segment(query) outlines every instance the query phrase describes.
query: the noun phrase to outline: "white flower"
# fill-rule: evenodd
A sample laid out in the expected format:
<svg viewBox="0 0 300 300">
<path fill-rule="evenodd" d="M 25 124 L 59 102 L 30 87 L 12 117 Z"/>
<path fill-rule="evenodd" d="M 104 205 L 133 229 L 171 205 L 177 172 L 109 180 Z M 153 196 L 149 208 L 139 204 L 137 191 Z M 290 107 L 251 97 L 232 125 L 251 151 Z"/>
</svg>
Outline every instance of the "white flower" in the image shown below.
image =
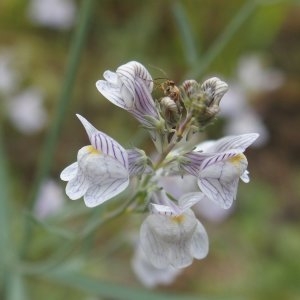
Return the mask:
<svg viewBox="0 0 300 300">
<path fill-rule="evenodd" d="M 195 150 L 185 155 L 186 161 L 181 166 L 185 171 L 197 177 L 197 183 L 202 192 L 210 199 L 216 202 L 226 209 L 230 207 L 236 198 L 238 183 L 240 178 L 245 182 L 249 182 L 249 178 L 247 169 L 248 163 L 246 157 L 243 153 L 259 136 L 255 133 L 236 136 L 231 136 L 223 138 L 214 142 L 206 142 L 197 146 Z"/>
<path fill-rule="evenodd" d="M 260 138 L 254 142 L 253 147 L 259 147 L 264 146 L 268 142 L 270 135 L 267 128 L 263 122 L 260 115 L 252 109 L 245 109 L 244 111 L 234 117 L 231 118 L 225 126 L 224 130 L 225 134 L 232 135 L 251 132 L 255 132 L 259 133 Z"/>
<path fill-rule="evenodd" d="M 37 199 L 37 201 L 34 208 L 34 212 L 38 219 L 44 219 L 55 214 L 56 213 L 61 209 L 62 209 L 64 202 L 64 197 L 62 188 L 58 184 L 57 182 L 51 179 L 47 179 L 42 185 L 39 193 Z"/>
<path fill-rule="evenodd" d="M 115 105 L 131 112 L 139 119 L 143 120 L 145 115 L 150 115 L 157 116 L 157 111 L 151 95 L 153 88 L 153 81 L 151 76 L 145 67 L 141 64 L 132 60 L 126 64 L 119 67 L 115 73 L 110 71 L 104 71 L 103 77 L 107 80 L 100 80 L 96 82 L 96 86 L 99 92 Z"/>
<path fill-rule="evenodd" d="M 7 95 L 11 94 L 14 90 L 15 91 L 18 86 L 20 79 L 20 75 L 13 67 L 13 62 L 15 58 L 12 54 L 12 53 L 11 49 L 6 49 L 2 52 L 1 50 L 0 59 L 0 94 Z"/>
<path fill-rule="evenodd" d="M 86 206 L 93 207 L 98 205 L 110 199 L 125 190 L 129 183 L 129 172 L 128 155 L 125 149 L 113 139 L 105 134 L 99 131 L 80 115 L 77 115 L 85 128 L 90 140 L 91 144 L 80 149 L 77 157 L 77 161 L 63 170 L 61 174 L 61 179 L 68 182 L 66 189 L 66 194 L 73 200 L 80 199 L 83 195 Z"/>
<path fill-rule="evenodd" d="M 153 81 L 151 76 L 145 67 L 141 64 L 135 61 L 131 61 L 119 67 L 116 72 L 106 71 L 104 72 L 103 77 L 107 80 L 99 80 L 96 82 L 96 86 L 99 92 L 111 102 L 117 106 L 126 110 L 132 114 L 149 132 L 159 152 L 163 152 L 164 143 L 161 139 L 161 134 L 158 134 L 159 128 L 164 128 L 164 122 L 160 117 L 154 101 L 151 95 L 153 88 Z"/>
<path fill-rule="evenodd" d="M 265 66 L 262 58 L 257 55 L 248 55 L 240 59 L 239 64 L 237 70 L 238 76 L 241 83 L 245 88 L 251 91 L 269 91 L 274 90 L 278 88 L 282 85 L 284 81 L 284 77 L 282 73 L 278 70 Z"/>
<path fill-rule="evenodd" d="M 221 116 L 227 119 L 225 126 L 224 131 L 226 135 L 236 135 L 244 133 L 256 132 L 260 134 L 260 138 L 254 142 L 254 146 L 262 146 L 266 144 L 269 138 L 269 133 L 261 117 L 251 106 L 247 101 L 247 96 L 246 91 L 241 84 L 232 82 L 230 85 L 231 87 L 228 93 L 225 95 L 220 107 L 221 108 L 220 113 Z"/>
<path fill-rule="evenodd" d="M 42 93 L 39 89 L 35 88 L 29 88 L 23 91 L 19 94 L 12 98 L 7 103 L 8 115 L 11 121 L 18 130 L 25 134 L 33 134 L 41 130 L 45 126 L 47 119 L 47 115 L 46 111 L 44 107 L 44 98 Z"/>
<path fill-rule="evenodd" d="M 131 263 L 134 272 L 137 277 L 143 285 L 149 288 L 153 288 L 158 285 L 162 284 L 166 285 L 171 284 L 180 273 L 182 269 L 177 269 L 173 267 L 161 268 L 157 268 L 150 263 L 147 257 L 139 245 L 135 251 L 134 256 Z"/>
<path fill-rule="evenodd" d="M 140 234 L 140 244 L 147 258 L 152 265 L 157 268 L 163 269 L 172 267 L 177 268 L 183 268 L 188 266 L 192 263 L 193 258 L 200 259 L 204 258 L 208 252 L 208 236 L 203 226 L 196 218 L 190 207 L 199 201 L 202 193 L 191 193 L 180 198 L 178 206 L 169 200 L 169 205 L 156 204 L 152 204 L 152 213 L 146 218 L 141 227 Z M 158 195 L 161 201 L 166 202 L 163 198 L 167 198 L 166 194 L 162 192 Z"/>
<path fill-rule="evenodd" d="M 69 29 L 74 23 L 76 15 L 76 6 L 73 0 L 31 0 L 30 4 L 28 8 L 28 16 L 33 23 L 52 28 L 57 29 Z"/>
</svg>

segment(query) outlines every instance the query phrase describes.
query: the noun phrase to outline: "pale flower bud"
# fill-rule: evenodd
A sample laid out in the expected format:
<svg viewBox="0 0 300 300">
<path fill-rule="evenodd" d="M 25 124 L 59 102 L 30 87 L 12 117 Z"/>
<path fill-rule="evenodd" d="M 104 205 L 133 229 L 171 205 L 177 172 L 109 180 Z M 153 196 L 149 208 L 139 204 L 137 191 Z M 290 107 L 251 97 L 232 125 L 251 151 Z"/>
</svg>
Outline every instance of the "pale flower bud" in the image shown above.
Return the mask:
<svg viewBox="0 0 300 300">
<path fill-rule="evenodd" d="M 203 91 L 206 101 L 208 107 L 211 107 L 215 105 L 219 106 L 219 104 L 221 100 L 224 95 L 228 90 L 228 85 L 217 77 L 213 77 L 203 82 L 202 86 L 201 84 L 201 88 Z"/>
<path fill-rule="evenodd" d="M 200 129 L 210 124 L 211 122 L 219 112 L 220 109 L 219 106 L 221 99 L 228 89 L 228 85 L 217 77 L 213 77 L 205 81 L 202 85 L 201 85 L 194 80 L 187 80 L 183 82 L 182 87 L 182 96 L 185 107 L 188 112 L 192 113 L 195 120 L 194 126 L 195 125 Z"/>
</svg>

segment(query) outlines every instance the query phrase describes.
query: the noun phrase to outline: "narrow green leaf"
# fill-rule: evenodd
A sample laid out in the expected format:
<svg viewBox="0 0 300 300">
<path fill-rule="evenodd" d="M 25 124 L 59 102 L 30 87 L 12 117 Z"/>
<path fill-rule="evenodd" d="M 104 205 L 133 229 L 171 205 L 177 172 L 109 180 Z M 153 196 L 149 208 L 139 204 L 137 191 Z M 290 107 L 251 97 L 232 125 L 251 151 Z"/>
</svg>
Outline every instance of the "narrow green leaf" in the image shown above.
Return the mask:
<svg viewBox="0 0 300 300">
<path fill-rule="evenodd" d="M 192 31 L 189 25 L 187 16 L 186 15 L 184 9 L 182 5 L 179 1 L 177 1 L 172 5 L 172 9 L 175 20 L 179 30 L 179 32 L 182 38 L 182 42 L 183 48 L 185 55 L 186 60 L 189 65 L 193 65 L 197 61 L 198 57 L 194 39 L 192 35 Z"/>
<path fill-rule="evenodd" d="M 84 47 L 91 17 L 95 1 L 93 0 L 87 0 L 82 2 L 78 25 L 75 31 L 73 39 L 70 48 L 70 53 L 65 76 L 65 79 L 63 83 L 60 97 L 58 103 L 56 112 L 51 126 L 45 140 L 42 151 L 40 161 L 31 193 L 28 206 L 30 211 L 34 206 L 41 184 L 48 174 L 50 170 L 61 128 L 67 108 L 71 99 L 71 96 L 80 62 L 82 51 Z M 27 250 L 31 235 L 31 230 L 30 223 L 25 222 L 24 231 L 24 236 L 21 251 L 21 256 L 24 256 Z"/>
<path fill-rule="evenodd" d="M 6 300 L 26 300 L 28 299 L 25 286 L 24 278 L 19 273 L 15 272 L 10 272 L 6 275 L 7 283 L 7 287 Z"/>
<path fill-rule="evenodd" d="M 68 230 L 63 229 L 52 224 L 50 224 L 45 221 L 39 219 L 33 214 L 29 212 L 25 213 L 28 218 L 29 223 L 31 221 L 38 226 L 42 227 L 43 229 L 52 234 L 63 238 L 69 240 L 73 240 L 75 237 L 75 233 Z"/>
<path fill-rule="evenodd" d="M 25 299 L 18 297 L 19 293 L 19 286 L 21 286 L 21 277 L 20 279 L 16 273 L 15 275 L 13 267 L 15 258 L 15 248 L 13 244 L 12 233 L 11 227 L 12 213 L 10 205 L 12 198 L 10 194 L 9 178 L 8 171 L 7 159 L 4 147 L 3 128 L 2 119 L 0 115 L 0 277 L 2 280 L 0 287 L 4 290 L 5 299 L 11 300 L 12 299 L 16 300 Z"/>
</svg>

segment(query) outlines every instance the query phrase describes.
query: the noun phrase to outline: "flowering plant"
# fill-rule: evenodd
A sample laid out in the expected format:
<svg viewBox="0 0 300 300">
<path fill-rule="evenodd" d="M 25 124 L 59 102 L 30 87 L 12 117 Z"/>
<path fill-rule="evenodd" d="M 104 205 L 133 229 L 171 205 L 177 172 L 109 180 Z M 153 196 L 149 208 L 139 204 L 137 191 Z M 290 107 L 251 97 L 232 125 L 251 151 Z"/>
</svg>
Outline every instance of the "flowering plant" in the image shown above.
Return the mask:
<svg viewBox="0 0 300 300">
<path fill-rule="evenodd" d="M 240 177 L 245 182 L 249 182 L 247 167 L 248 163 L 244 152 L 259 136 L 255 133 L 224 137 L 220 140 L 200 143 L 195 137 L 214 121 L 219 111 L 219 104 L 228 87 L 225 82 L 215 77 L 209 79 L 200 84 L 194 80 L 187 80 L 179 87 L 169 80 L 162 84 L 163 94 L 160 99 L 152 99 L 153 79 L 145 67 L 138 62 L 132 61 L 119 67 L 116 72 L 106 71 L 104 75 L 105 80 L 99 80 L 96 84 L 97 90 L 112 103 L 133 115 L 149 133 L 158 153 L 154 162 L 142 149 L 125 149 L 115 140 L 97 129 L 81 116 L 77 115 L 86 130 L 90 144 L 80 149 L 77 156 L 77 161 L 63 170 L 60 179 L 67 181 L 66 193 L 72 201 L 83 197 L 86 205 L 92 207 L 102 204 L 124 191 L 129 185 L 133 185 L 136 192 L 127 204 L 137 212 L 146 207 L 149 214 L 141 226 L 138 251 L 142 251 L 143 260 L 157 269 L 170 270 L 183 268 L 189 266 L 194 258 L 201 259 L 207 255 L 209 246 L 207 233 L 191 208 L 205 198 L 217 203 L 223 209 L 229 209 L 236 197 Z M 192 176 L 196 178 L 200 191 L 186 193 L 177 199 L 168 191 L 164 189 L 162 178 L 169 176 Z"/>
</svg>

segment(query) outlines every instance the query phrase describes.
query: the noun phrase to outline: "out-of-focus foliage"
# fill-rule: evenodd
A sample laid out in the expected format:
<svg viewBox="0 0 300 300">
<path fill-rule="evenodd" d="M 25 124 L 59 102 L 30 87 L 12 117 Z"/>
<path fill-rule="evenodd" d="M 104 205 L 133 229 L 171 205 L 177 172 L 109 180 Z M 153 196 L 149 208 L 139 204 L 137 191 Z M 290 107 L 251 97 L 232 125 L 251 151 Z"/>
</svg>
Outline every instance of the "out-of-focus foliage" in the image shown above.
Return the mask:
<svg viewBox="0 0 300 300">
<path fill-rule="evenodd" d="M 12 300 L 27 299 L 63 299 L 67 296 L 73 299 L 170 299 L 178 299 L 182 295 L 192 295 L 197 299 L 299 299 L 300 262 L 298 258 L 300 247 L 300 192 L 299 188 L 300 172 L 299 162 L 300 94 L 299 82 L 300 78 L 300 5 L 295 1 L 278 1 L 260 0 L 254 1 L 188 0 L 184 1 L 90 0 L 74 1 L 75 12 L 73 27 L 60 29 L 31 22 L 28 10 L 31 1 L 13 0 L 1 0 L 0 5 L 0 233 L 0 298 Z M 142 288 L 134 276 L 130 264 L 136 236 L 143 216 L 124 213 L 106 223 L 105 216 L 123 203 L 125 196 L 93 210 L 84 207 L 82 203 L 68 200 L 61 196 L 61 191 L 53 192 L 42 208 L 47 210 L 56 201 L 61 201 L 60 211 L 39 220 L 36 205 L 31 201 L 42 197 L 35 185 L 53 180 L 62 188 L 63 184 L 58 181 L 60 171 L 74 159 L 78 149 L 87 143 L 87 138 L 74 113 L 85 115 L 101 130 L 107 133 L 127 147 L 144 145 L 151 154 L 152 147 L 133 118 L 104 99 L 96 90 L 95 83 L 106 69 L 115 70 L 117 66 L 135 59 L 146 66 L 154 78 L 163 77 L 179 82 L 192 76 L 199 80 L 216 74 L 229 82 L 237 79 L 236 69 L 241 58 L 253 54 L 260 56 L 266 68 L 275 68 L 283 74 L 284 80 L 281 86 L 271 91 L 247 91 L 247 103 L 258 115 L 269 132 L 269 139 L 265 145 L 248 151 L 251 181 L 248 185 L 241 185 L 235 209 L 222 223 L 204 222 L 210 237 L 210 255 L 204 260 L 196 262 L 182 273 L 172 285 L 158 288 L 159 295 Z M 42 95 L 40 104 L 47 117 L 39 129 L 29 134 L 19 129 L 9 115 L 17 96 L 32 87 L 39 89 Z M 228 119 L 221 117 L 207 133 L 208 137 L 221 137 Z M 47 151 L 44 143 L 50 140 L 48 132 L 58 123 L 57 133 L 50 142 L 53 151 Z M 69 101 L 62 119 L 57 118 L 64 96 Z M 23 112 L 33 119 L 38 115 L 25 104 Z M 86 25 L 86 32 L 81 32 L 82 53 L 76 39 L 81 38 L 77 26 Z M 12 73 L 1 72 L 2 60 L 7 60 Z M 9 90 L 1 85 L 9 77 L 13 82 Z M 82 15 L 82 9 L 89 4 L 91 8 Z M 42 163 L 50 165 L 39 173 Z M 48 153 L 49 157 L 41 156 L 41 152 Z M 78 47 L 78 54 L 74 53 L 74 47 Z M 39 180 L 37 173 L 45 177 Z"/>
</svg>

